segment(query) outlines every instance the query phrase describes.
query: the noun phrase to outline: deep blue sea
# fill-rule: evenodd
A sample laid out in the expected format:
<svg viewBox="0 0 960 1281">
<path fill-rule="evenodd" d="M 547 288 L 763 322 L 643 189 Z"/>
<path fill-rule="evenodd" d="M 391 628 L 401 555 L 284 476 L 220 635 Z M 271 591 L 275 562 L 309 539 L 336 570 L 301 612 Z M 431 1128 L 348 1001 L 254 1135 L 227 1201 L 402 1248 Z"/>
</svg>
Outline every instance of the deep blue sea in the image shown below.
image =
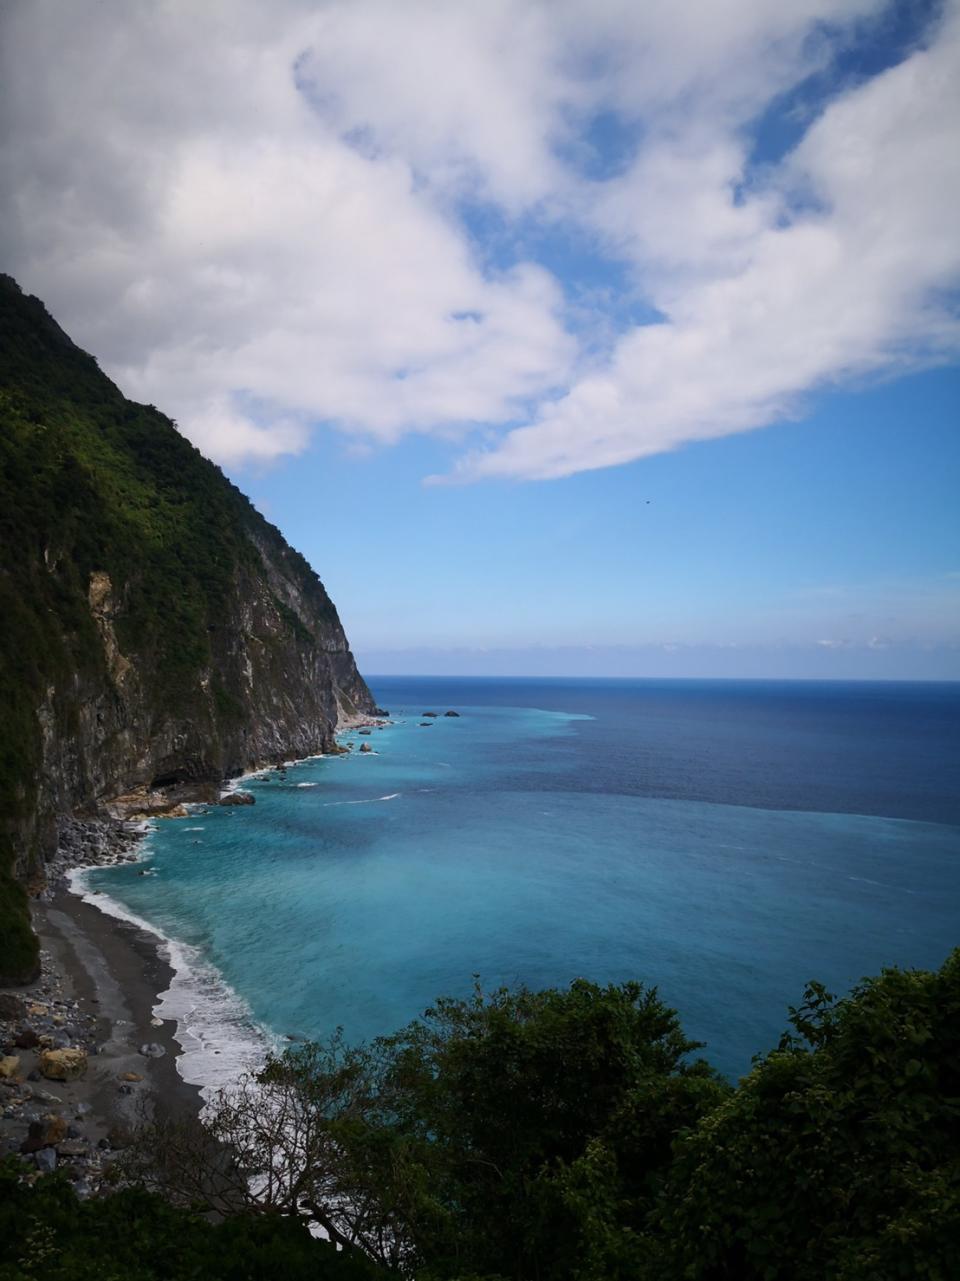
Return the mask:
<svg viewBox="0 0 960 1281">
<path fill-rule="evenodd" d="M 773 1046 L 810 978 L 840 992 L 886 965 L 937 967 L 960 940 L 960 685 L 933 684 L 615 680 L 384 678 L 369 683 L 396 723 L 367 735 L 350 732 L 351 755 L 315 759 L 247 781 L 255 807 L 210 808 L 185 820 L 158 822 L 148 842 L 149 865 L 95 870 L 87 882 L 176 941 L 183 975 L 170 1005 L 189 1035 L 195 1080 L 233 1069 L 251 1019 L 277 1037 L 323 1037 L 339 1025 L 353 1041 L 396 1029 L 442 994 L 468 994 L 476 974 L 487 988 L 502 984 L 563 985 L 580 975 L 601 982 L 637 978 L 657 986 L 712 1062 L 733 1078 L 749 1068 L 752 1056 Z M 421 712 L 459 711 L 423 726 Z"/>
</svg>

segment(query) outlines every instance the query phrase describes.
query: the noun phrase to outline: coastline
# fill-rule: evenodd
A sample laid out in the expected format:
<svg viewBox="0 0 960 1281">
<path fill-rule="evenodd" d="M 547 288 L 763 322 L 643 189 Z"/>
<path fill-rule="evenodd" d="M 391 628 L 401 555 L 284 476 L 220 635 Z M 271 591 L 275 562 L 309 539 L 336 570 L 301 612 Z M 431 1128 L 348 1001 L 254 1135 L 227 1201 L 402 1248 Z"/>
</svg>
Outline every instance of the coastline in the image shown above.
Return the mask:
<svg viewBox="0 0 960 1281">
<path fill-rule="evenodd" d="M 153 950 L 169 979 L 154 991 L 151 1001 L 153 1019 L 171 1027 L 176 1048 L 175 1063 L 179 1079 L 198 1094 L 200 1110 L 221 1088 L 228 1087 L 241 1073 L 258 1068 L 279 1044 L 255 1020 L 242 998 L 228 985 L 218 969 L 197 948 L 164 934 L 162 930 L 141 918 L 104 891 L 90 889 L 84 877 L 89 868 L 77 871 L 71 878 L 70 893 L 101 919 L 105 930 L 132 931 L 145 948 Z"/>
<path fill-rule="evenodd" d="M 135 1128 L 144 1121 L 199 1118 L 208 1099 L 283 1045 L 255 1022 L 245 1003 L 201 953 L 130 912 L 107 892 L 90 888 L 86 875 L 100 867 L 150 861 L 149 838 L 155 820 L 189 818 L 253 780 L 330 752 L 250 770 L 206 789 L 202 799 L 177 788 L 177 796 L 130 794 L 105 807 L 109 818 L 61 819 L 59 849 L 47 868 L 47 887 L 32 905 L 33 924 L 41 945 L 42 972 L 36 983 L 8 990 L 10 1005 L 0 1012 L 1 1051 L 20 1060 L 9 1077 L 0 1078 L 0 1156 L 20 1151 L 42 1171 L 63 1168 L 83 1196 L 95 1191 L 114 1154 L 126 1147 Z M 40 1052 L 51 1045 L 81 1048 L 87 1055 L 86 1072 L 68 1083 L 41 1077 Z M 382 717 L 342 717 L 336 735 L 384 724 Z"/>
<path fill-rule="evenodd" d="M 200 1090 L 184 1080 L 177 1070 L 177 1062 L 183 1051 L 178 1041 L 176 1020 L 154 1015 L 160 995 L 173 979 L 176 971 L 162 955 L 160 941 L 154 934 L 105 913 L 71 890 L 60 890 L 50 903 L 39 904 L 34 923 L 44 948 L 55 960 L 67 991 L 83 1007 L 97 1013 L 106 1035 L 86 1074 L 94 1086 L 94 1113 L 113 1114 L 131 1122 L 139 1118 L 145 1097 L 156 1119 L 172 1119 L 200 1113 Z M 119 1094 L 109 1088 L 115 1078 L 130 1071 L 144 1076 L 144 1081 L 132 1094 Z M 156 1044 L 164 1050 L 163 1056 L 149 1057 L 140 1053 L 141 1045 Z"/>
<path fill-rule="evenodd" d="M 8 991 L 7 1014 L 21 1013 L 5 1020 L 12 1037 L 29 1042 L 41 1038 L 86 1051 L 86 1070 L 74 1081 L 49 1080 L 39 1072 L 42 1044 L 15 1045 L 18 1068 L 0 1089 L 0 1153 L 21 1153 L 42 1171 L 64 1170 L 82 1196 L 94 1192 L 115 1154 L 128 1146 L 133 1130 L 145 1120 L 197 1118 L 202 1106 L 201 1092 L 182 1078 L 176 1067 L 181 1052 L 175 1020 L 155 1018 L 156 994 L 169 985 L 174 973 L 152 935 L 125 922 L 112 919 L 61 885 L 44 901 L 34 903 L 33 922 L 41 944 L 42 971 L 37 983 Z M 140 1051 L 150 1045 L 151 1055 Z"/>
</svg>

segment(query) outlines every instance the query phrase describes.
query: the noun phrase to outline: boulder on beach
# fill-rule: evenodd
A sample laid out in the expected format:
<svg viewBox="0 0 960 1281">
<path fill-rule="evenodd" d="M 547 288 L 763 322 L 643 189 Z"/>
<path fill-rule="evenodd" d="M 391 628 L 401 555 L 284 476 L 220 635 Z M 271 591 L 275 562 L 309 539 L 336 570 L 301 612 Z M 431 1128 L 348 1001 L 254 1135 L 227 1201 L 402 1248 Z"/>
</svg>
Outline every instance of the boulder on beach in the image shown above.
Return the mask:
<svg viewBox="0 0 960 1281">
<path fill-rule="evenodd" d="M 459 718 L 461 714 L 454 710 L 449 710 L 444 713 L 444 717 L 451 718 Z"/>
<path fill-rule="evenodd" d="M 132 1130 L 127 1126 L 121 1123 L 116 1123 L 107 1132 L 107 1140 L 110 1148 L 114 1150 L 119 1150 L 127 1148 L 132 1144 L 134 1136 Z"/>
<path fill-rule="evenodd" d="M 360 754 L 372 753 L 372 749 L 369 743 L 364 743 L 360 748 Z"/>
<path fill-rule="evenodd" d="M 44 1146 L 44 1124 L 37 1119 L 29 1123 L 27 1135 L 19 1146 L 20 1155 L 29 1155 L 34 1153 Z"/>
<path fill-rule="evenodd" d="M 80 1138 L 76 1139 L 69 1139 L 57 1145 L 58 1155 L 62 1157 L 74 1158 L 87 1156 L 89 1153 L 89 1143 L 83 1139 Z"/>
<path fill-rule="evenodd" d="M 18 1056 L 4 1056 L 0 1058 L 0 1079 L 11 1079 L 17 1075 L 20 1065 L 20 1060 Z"/>
<path fill-rule="evenodd" d="M 255 797 L 251 794 L 247 792 L 236 791 L 228 793 L 220 798 L 219 803 L 220 806 L 236 806 L 251 805 L 255 804 Z"/>
<path fill-rule="evenodd" d="M 44 1129 L 42 1146 L 55 1146 L 66 1139 L 68 1126 L 65 1118 L 59 1115 L 49 1115 L 44 1117 L 42 1122 Z"/>
<path fill-rule="evenodd" d="M 40 1055 L 39 1070 L 44 1077 L 51 1080 L 68 1081 L 78 1078 L 87 1071 L 87 1052 L 78 1048 L 45 1049 Z"/>
<path fill-rule="evenodd" d="M 161 1058 L 166 1052 L 163 1046 L 156 1043 L 147 1043 L 140 1046 L 140 1054 L 149 1058 Z"/>
<path fill-rule="evenodd" d="M 63 1102 L 62 1098 L 58 1096 L 32 1086 L 28 1092 L 28 1097 L 39 1103 L 43 1103 L 54 1106 L 60 1106 Z M 39 1072 L 34 1079 L 40 1079 Z"/>
<path fill-rule="evenodd" d="M 19 1022 L 26 1016 L 26 1004 L 21 998 L 13 994 L 0 993 L 0 1021 Z"/>
</svg>

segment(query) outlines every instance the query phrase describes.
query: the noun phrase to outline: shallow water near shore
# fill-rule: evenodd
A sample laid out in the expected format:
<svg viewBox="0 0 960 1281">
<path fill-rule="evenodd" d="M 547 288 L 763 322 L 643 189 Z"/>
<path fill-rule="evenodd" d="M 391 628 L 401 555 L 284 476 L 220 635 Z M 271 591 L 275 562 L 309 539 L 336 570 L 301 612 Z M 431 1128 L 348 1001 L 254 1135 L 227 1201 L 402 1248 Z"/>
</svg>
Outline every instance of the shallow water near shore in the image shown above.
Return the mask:
<svg viewBox="0 0 960 1281">
<path fill-rule="evenodd" d="M 247 1018 L 278 1036 L 322 1037 L 341 1025 L 352 1042 L 396 1029 L 441 994 L 467 994 L 477 973 L 487 988 L 503 983 L 565 984 L 579 975 L 603 982 L 637 978 L 656 984 L 717 1067 L 733 1077 L 748 1069 L 753 1053 L 772 1047 L 811 977 L 840 992 L 886 964 L 937 966 L 960 940 L 960 686 L 730 682 L 440 681 L 387 678 L 370 682 L 397 722 L 367 735 L 350 732 L 351 755 L 312 760 L 248 781 L 256 806 L 217 809 L 156 825 L 144 864 L 91 870 L 86 883 L 184 945 L 178 1016 L 193 1029 L 194 1052 L 183 1059 L 185 1074 L 209 1071 L 214 1047 L 221 1049 L 218 1076 L 243 1048 Z M 421 725 L 421 711 L 461 712 Z"/>
</svg>

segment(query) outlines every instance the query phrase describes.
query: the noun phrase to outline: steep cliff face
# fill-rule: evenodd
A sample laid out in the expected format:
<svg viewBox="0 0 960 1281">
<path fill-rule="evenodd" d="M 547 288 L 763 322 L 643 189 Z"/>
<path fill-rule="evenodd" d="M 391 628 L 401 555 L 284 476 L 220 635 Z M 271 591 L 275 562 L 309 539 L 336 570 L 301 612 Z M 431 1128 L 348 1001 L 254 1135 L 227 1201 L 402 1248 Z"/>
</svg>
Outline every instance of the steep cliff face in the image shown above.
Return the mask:
<svg viewBox="0 0 960 1281">
<path fill-rule="evenodd" d="M 37 300 L 24 296 L 10 277 L 0 277 L 0 976 L 21 977 L 35 964 L 19 883 L 42 878 L 43 862 L 54 846 L 58 814 L 95 812 L 116 796 L 142 788 L 214 781 L 248 768 L 327 749 L 341 717 L 375 710 L 371 696 L 358 672 L 336 611 L 316 574 L 215 467 L 201 456 L 157 409 L 132 404 L 62 332 Z"/>
</svg>

